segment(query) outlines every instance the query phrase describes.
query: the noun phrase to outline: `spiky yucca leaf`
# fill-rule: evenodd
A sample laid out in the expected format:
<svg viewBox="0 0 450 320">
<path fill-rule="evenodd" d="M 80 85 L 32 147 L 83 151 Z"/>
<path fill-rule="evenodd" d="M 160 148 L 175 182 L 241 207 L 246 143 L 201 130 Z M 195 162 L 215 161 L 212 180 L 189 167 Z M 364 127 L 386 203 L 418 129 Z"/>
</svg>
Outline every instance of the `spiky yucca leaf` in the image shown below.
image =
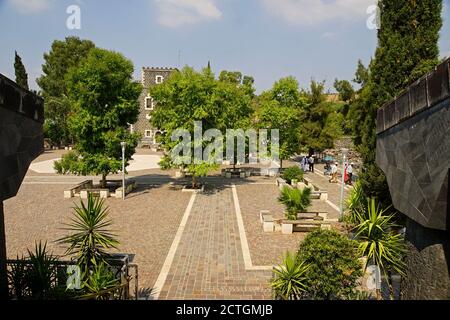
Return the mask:
<svg viewBox="0 0 450 320">
<path fill-rule="evenodd" d="M 355 237 L 359 242 L 359 250 L 363 256 L 367 256 L 367 262 L 365 268 L 371 262 L 379 266 L 385 275 L 391 269 L 404 276 L 405 263 L 402 258 L 406 252 L 406 246 L 403 238 L 401 235 L 393 233 L 393 228 L 397 227 L 393 221 L 394 215 L 385 215 L 389 208 L 383 209 L 377 204 L 375 199 L 369 199 L 366 211 L 356 213 L 358 224 L 355 229 L 356 231 Z"/>
<path fill-rule="evenodd" d="M 104 201 L 89 194 L 86 206 L 82 200 L 80 205 L 74 208 L 75 211 L 71 221 L 64 230 L 70 231 L 72 234 L 57 240 L 61 243 L 70 245 L 65 253 L 75 255 L 79 264 L 84 271 L 93 265 L 105 260 L 106 252 L 107 249 L 116 248 L 119 242 L 116 239 L 116 235 L 110 230 L 111 220 L 107 220 L 109 212 L 107 207 L 104 207 Z"/>
<path fill-rule="evenodd" d="M 306 285 L 305 283 L 307 279 L 306 274 L 309 268 L 307 264 L 299 260 L 296 255 L 289 252 L 287 252 L 282 264 L 273 269 L 274 277 L 270 284 L 274 292 L 275 298 L 280 298 L 284 300 L 297 300 L 306 289 Z"/>
</svg>

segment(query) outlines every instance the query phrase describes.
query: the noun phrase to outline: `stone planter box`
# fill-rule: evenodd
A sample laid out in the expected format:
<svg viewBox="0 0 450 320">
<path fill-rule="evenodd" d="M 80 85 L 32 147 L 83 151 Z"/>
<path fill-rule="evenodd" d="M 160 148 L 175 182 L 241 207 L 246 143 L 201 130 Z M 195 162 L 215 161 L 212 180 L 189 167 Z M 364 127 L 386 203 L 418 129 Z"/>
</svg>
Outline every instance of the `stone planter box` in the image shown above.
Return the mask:
<svg viewBox="0 0 450 320">
<path fill-rule="evenodd" d="M 288 235 L 293 233 L 293 227 L 294 225 L 290 223 L 283 223 L 282 222 L 281 227 L 282 234 Z"/>
<path fill-rule="evenodd" d="M 176 171 L 175 174 L 175 178 L 184 178 L 186 177 L 186 173 L 183 171 Z"/>
<path fill-rule="evenodd" d="M 273 218 L 267 218 L 265 222 L 264 220 L 263 227 L 263 231 L 266 233 L 273 233 L 274 231 L 274 222 Z"/>
<path fill-rule="evenodd" d="M 182 192 L 196 193 L 200 193 L 204 192 L 204 190 L 205 186 L 203 184 L 202 187 L 199 189 L 193 189 L 189 187 L 191 186 L 185 186 L 182 188 Z"/>
<path fill-rule="evenodd" d="M 266 216 L 270 215 L 270 211 L 268 210 L 261 210 L 260 213 L 260 222 L 263 223 L 264 223 L 264 216 Z"/>
<path fill-rule="evenodd" d="M 132 180 L 128 180 L 130 181 L 126 181 L 125 186 L 126 186 L 125 195 L 128 194 L 135 189 L 137 185 L 136 181 Z M 115 198 L 119 198 L 117 199 L 123 198 L 123 187 L 120 187 L 115 190 Z"/>
<path fill-rule="evenodd" d="M 298 182 L 297 184 L 297 188 L 301 190 L 305 189 L 307 187 L 305 183 L 303 182 Z"/>
</svg>

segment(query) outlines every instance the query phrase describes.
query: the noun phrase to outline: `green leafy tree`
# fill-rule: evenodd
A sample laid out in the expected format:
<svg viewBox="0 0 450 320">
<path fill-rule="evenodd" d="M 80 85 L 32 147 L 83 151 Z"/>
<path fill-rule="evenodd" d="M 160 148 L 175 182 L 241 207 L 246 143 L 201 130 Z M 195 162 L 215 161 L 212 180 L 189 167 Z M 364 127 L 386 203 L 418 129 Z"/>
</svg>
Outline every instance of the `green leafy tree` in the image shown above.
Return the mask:
<svg viewBox="0 0 450 320">
<path fill-rule="evenodd" d="M 353 87 L 349 81 L 347 80 L 340 80 L 336 79 L 334 83 L 334 87 L 339 94 L 339 98 L 343 101 L 345 102 L 349 102 L 353 99 L 355 95 L 355 91 Z"/>
<path fill-rule="evenodd" d="M 307 148 L 310 153 L 317 151 L 319 152 L 334 146 L 334 140 L 342 134 L 342 130 L 341 128 L 343 120 L 335 103 L 326 101 L 325 86 L 325 82 L 318 82 L 312 79 L 310 86 L 310 91 L 303 93 L 308 102 L 302 110 L 300 118 L 301 116 L 301 124 L 299 134 L 300 144 Z"/>
<path fill-rule="evenodd" d="M 376 50 L 375 57 L 370 66 L 370 78 L 361 93 L 360 111 L 365 115 L 361 129 L 361 137 L 355 141 L 363 159 L 363 169 L 360 175 L 364 192 L 367 197 L 378 197 L 386 207 L 391 201 L 386 179 L 383 173 L 375 163 L 376 147 L 376 110 L 392 99 L 411 83 L 434 68 L 438 63 L 439 50 L 438 46 L 439 32 L 442 26 L 442 1 L 431 0 L 415 1 L 404 0 L 399 1 L 379 0 L 381 25 L 378 34 L 378 46 Z"/>
<path fill-rule="evenodd" d="M 67 76 L 71 68 L 78 68 L 88 55 L 91 49 L 95 48 L 94 43 L 88 40 L 82 40 L 77 37 L 67 37 L 64 41 L 56 40 L 53 42 L 49 52 L 44 54 L 44 63 L 42 67 L 43 74 L 36 80 L 39 86 L 45 101 L 45 123 L 44 128 L 45 136 L 50 139 L 52 143 L 60 145 L 70 143 L 72 143 L 73 136 L 69 131 L 69 127 L 68 120 L 74 109 L 68 96 Z"/>
<path fill-rule="evenodd" d="M 305 99 L 303 98 L 299 89 L 299 85 L 296 79 L 292 77 L 283 78 L 276 82 L 271 90 L 262 93 L 258 99 L 258 105 L 256 116 L 259 127 L 263 129 L 279 129 L 279 155 L 281 169 L 283 166 L 283 161 L 288 159 L 300 151 L 300 144 L 298 131 L 301 125 L 301 120 L 300 116 L 302 108 L 306 105 Z"/>
<path fill-rule="evenodd" d="M 351 240 L 335 231 L 322 230 L 318 230 L 309 234 L 300 245 L 298 253 L 298 260 L 306 263 L 309 267 L 307 275 L 305 298 L 316 300 L 329 300 L 344 299 L 355 290 L 358 284 L 358 280 L 362 275 L 362 266 L 359 260 L 359 255 L 356 242 Z"/>
<path fill-rule="evenodd" d="M 152 116 L 152 125 L 167 132 L 163 141 L 163 145 L 167 152 L 171 152 L 179 142 L 171 139 L 173 133 L 180 128 L 188 131 L 192 138 L 194 133 L 194 122 L 201 122 L 203 132 L 212 129 L 218 129 L 225 137 L 227 129 L 240 128 L 244 120 L 248 118 L 252 111 L 251 106 L 251 98 L 239 83 L 241 78 L 238 74 L 222 72 L 221 79 L 217 80 L 211 70 L 207 68 L 198 72 L 186 66 L 183 70 L 175 73 L 164 83 L 150 89 L 150 93 L 158 105 Z M 206 159 L 200 163 L 194 163 L 194 146 L 194 139 L 188 145 L 192 155 L 184 155 L 190 159 L 184 159 L 184 165 L 176 162 L 169 157 L 165 157 L 161 163 L 165 169 L 176 167 L 184 167 L 193 172 L 200 172 L 204 175 L 215 167 L 211 165 L 206 165 L 205 161 L 211 163 L 212 158 Z M 207 142 L 203 141 L 201 147 L 205 147 Z M 225 150 L 217 150 L 218 153 Z"/>
<path fill-rule="evenodd" d="M 354 83 L 358 84 L 362 87 L 364 87 L 367 82 L 369 81 L 370 77 L 370 75 L 369 68 L 368 68 L 363 64 L 362 60 L 358 60 L 357 70 L 356 70 L 354 79 L 353 80 Z"/>
<path fill-rule="evenodd" d="M 78 68 L 71 70 L 67 77 L 67 83 L 70 101 L 75 110 L 69 121 L 70 129 L 75 138 L 75 152 L 65 155 L 61 161 L 55 164 L 58 173 L 70 173 L 84 175 L 93 174 L 102 176 L 101 186 L 106 188 L 106 178 L 108 174 L 118 172 L 122 167 L 122 156 L 120 143 L 123 141 L 127 143 L 125 161 L 128 163 L 135 151 L 139 138 L 139 134 L 131 134 L 128 129 L 128 124 L 136 122 L 139 111 L 138 98 L 142 90 L 141 85 L 133 81 L 133 64 L 119 53 L 100 49 L 92 49 L 87 57 Z"/>
<path fill-rule="evenodd" d="M 21 58 L 17 53 L 17 51 L 16 50 L 15 55 L 14 69 L 15 71 L 16 83 L 23 88 L 27 90 L 29 90 L 28 81 L 28 76 L 24 65 Z"/>
</svg>

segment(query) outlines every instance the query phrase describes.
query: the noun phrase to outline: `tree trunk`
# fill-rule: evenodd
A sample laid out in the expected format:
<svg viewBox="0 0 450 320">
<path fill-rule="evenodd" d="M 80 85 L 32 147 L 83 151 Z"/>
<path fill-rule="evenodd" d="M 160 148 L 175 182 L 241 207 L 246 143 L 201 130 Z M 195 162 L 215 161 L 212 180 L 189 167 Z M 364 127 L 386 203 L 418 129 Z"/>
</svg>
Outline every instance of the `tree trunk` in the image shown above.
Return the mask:
<svg viewBox="0 0 450 320">
<path fill-rule="evenodd" d="M 6 253 L 5 229 L 4 215 L 3 208 L 3 202 L 0 202 L 0 300 L 8 300 L 8 290 L 7 273 L 6 258 L 7 260 Z"/>
<path fill-rule="evenodd" d="M 106 174 L 102 174 L 101 187 L 102 188 L 106 188 L 106 179 L 107 175 Z"/>
<path fill-rule="evenodd" d="M 280 171 L 283 167 L 283 159 L 280 159 Z"/>
</svg>

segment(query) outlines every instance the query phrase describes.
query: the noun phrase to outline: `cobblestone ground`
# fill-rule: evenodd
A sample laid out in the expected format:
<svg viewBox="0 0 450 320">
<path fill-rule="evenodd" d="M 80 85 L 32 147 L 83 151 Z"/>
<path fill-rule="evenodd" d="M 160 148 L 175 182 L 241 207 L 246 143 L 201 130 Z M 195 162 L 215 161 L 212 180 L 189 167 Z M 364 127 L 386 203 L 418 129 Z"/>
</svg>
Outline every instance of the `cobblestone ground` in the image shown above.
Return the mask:
<svg viewBox="0 0 450 320">
<path fill-rule="evenodd" d="M 249 271 L 245 270 L 242 251 L 232 195 L 231 188 L 221 188 L 197 195 L 195 202 L 165 283 L 160 294 L 159 299 L 266 299 L 270 298 L 269 280 L 271 276 L 271 271 Z"/>
<path fill-rule="evenodd" d="M 106 203 L 110 209 L 110 217 L 113 222 L 112 228 L 116 231 L 120 243 L 119 252 L 135 254 L 135 261 L 139 267 L 139 284 L 142 291 L 148 291 L 154 285 L 187 205 L 191 196 L 176 190 L 172 190 L 168 186 L 164 186 L 152 188 L 141 185 L 138 190 L 129 196 L 126 201 L 112 198 L 108 199 Z M 36 240 L 48 241 L 48 248 L 58 255 L 64 254 L 64 248 L 56 244 L 56 240 L 67 234 L 62 228 L 64 223 L 69 221 L 74 203 L 79 203 L 79 199 L 63 199 L 63 190 L 71 185 L 45 184 L 46 185 L 32 184 L 22 185 L 17 197 L 8 200 L 4 202 L 7 245 L 8 258 L 13 259 L 26 253 L 27 248 L 33 248 Z"/>
</svg>

